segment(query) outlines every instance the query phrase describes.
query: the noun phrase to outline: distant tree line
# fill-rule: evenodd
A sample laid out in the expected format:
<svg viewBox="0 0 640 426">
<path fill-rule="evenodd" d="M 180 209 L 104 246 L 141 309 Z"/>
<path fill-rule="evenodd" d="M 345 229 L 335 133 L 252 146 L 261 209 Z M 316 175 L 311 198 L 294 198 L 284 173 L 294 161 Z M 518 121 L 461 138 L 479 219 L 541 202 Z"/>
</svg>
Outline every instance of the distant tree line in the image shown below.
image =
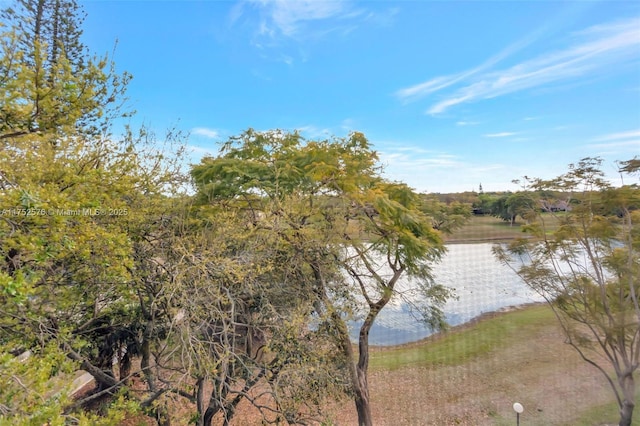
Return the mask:
<svg viewBox="0 0 640 426">
<path fill-rule="evenodd" d="M 502 192 L 472 192 L 441 194 L 433 194 L 429 196 L 448 206 L 463 206 L 471 211 L 473 215 L 486 215 L 493 216 L 515 225 L 518 217 L 527 221 L 527 216 L 533 210 L 540 212 L 566 212 L 571 210 L 573 205 L 576 201 L 571 194 L 565 191 L 539 190 L 528 189 L 515 192 L 508 191 Z"/>
</svg>

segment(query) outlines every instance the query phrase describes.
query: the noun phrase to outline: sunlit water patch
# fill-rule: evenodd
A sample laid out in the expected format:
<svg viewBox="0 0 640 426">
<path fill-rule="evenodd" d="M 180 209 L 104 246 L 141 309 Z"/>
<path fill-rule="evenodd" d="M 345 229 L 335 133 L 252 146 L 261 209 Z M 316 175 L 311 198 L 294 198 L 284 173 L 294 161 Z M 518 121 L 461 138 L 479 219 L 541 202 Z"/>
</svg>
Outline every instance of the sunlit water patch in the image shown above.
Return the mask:
<svg viewBox="0 0 640 426">
<path fill-rule="evenodd" d="M 455 290 L 457 299 L 448 301 L 444 310 L 448 324 L 452 326 L 462 324 L 484 313 L 498 310 L 507 307 L 542 301 L 541 297 L 528 288 L 520 278 L 511 270 L 497 261 L 491 252 L 492 244 L 457 244 L 448 246 L 448 251 L 442 261 L 433 268 L 436 282 Z M 386 306 L 376 320 L 370 334 L 370 345 L 394 345 L 419 340 L 433 333 L 421 323 L 412 312 L 409 304 L 400 302 L 397 301 Z M 405 279 L 397 284 L 397 289 L 401 291 L 411 287 L 411 283 Z M 352 330 L 352 337 L 356 338 L 360 323 L 356 321 Z"/>
</svg>

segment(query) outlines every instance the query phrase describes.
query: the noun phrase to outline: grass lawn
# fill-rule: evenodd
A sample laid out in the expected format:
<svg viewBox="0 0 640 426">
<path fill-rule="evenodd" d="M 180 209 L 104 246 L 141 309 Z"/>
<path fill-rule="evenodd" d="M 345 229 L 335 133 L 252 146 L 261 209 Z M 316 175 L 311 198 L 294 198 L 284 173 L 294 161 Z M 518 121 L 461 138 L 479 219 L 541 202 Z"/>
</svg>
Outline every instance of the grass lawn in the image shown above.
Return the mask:
<svg viewBox="0 0 640 426">
<path fill-rule="evenodd" d="M 374 417 L 378 425 L 515 425 L 515 413 L 512 408 L 513 402 L 519 401 L 526 407 L 521 417 L 521 425 L 601 426 L 617 424 L 618 408 L 612 391 L 601 373 L 581 360 L 578 354 L 567 344 L 552 312 L 547 305 L 532 305 L 504 313 L 489 313 L 476 320 L 417 342 L 399 346 L 371 348 L 370 385 Z M 462 243 L 506 241 L 527 236 L 521 231 L 522 219 L 514 226 L 497 218 L 486 216 L 473 216 L 466 225 L 447 238 L 447 243 Z M 349 402 L 336 416 L 336 424 L 357 424 L 353 408 Z M 557 229 L 557 217 L 550 214 L 544 218 L 550 233 Z M 634 424 L 640 426 L 640 411 Z"/>
<path fill-rule="evenodd" d="M 498 218 L 490 216 L 477 216 L 473 215 L 470 219 L 464 226 L 457 230 L 451 235 L 445 238 L 447 243 L 469 243 L 489 241 L 503 241 L 517 238 L 521 238 L 527 235 L 521 228 L 525 223 L 520 217 L 514 226 Z M 543 217 L 550 232 L 554 231 L 557 227 L 557 217 L 562 214 L 554 214 L 544 213 Z"/>
<path fill-rule="evenodd" d="M 614 396 L 607 382 L 596 369 L 584 362 L 572 348 L 564 343 L 564 337 L 548 305 L 534 304 L 504 312 L 488 313 L 475 320 L 417 342 L 391 347 L 372 347 L 370 355 L 369 386 L 375 426 L 467 425 L 472 426 L 497 425 L 515 425 L 516 419 L 512 406 L 514 402 L 522 403 L 524 408 L 520 424 L 524 426 L 597 426 L 617 424 L 618 410 Z M 520 223 L 513 227 L 497 218 L 474 215 L 468 224 L 447 239 L 449 243 L 493 242 L 521 237 Z M 357 417 L 353 402 L 348 399 L 326 409 L 332 425 L 357 425 Z M 232 426 L 259 424 L 259 416 L 246 404 L 241 404 Z M 640 426 L 640 410 L 636 410 L 636 425 Z"/>
<path fill-rule="evenodd" d="M 430 337 L 422 341 L 400 346 L 372 348 L 370 364 L 370 384 L 373 416 L 377 425 L 515 425 L 515 413 L 512 408 L 514 402 L 521 402 L 526 409 L 521 416 L 521 425 L 599 426 L 606 424 L 617 424 L 617 406 L 610 388 L 597 370 L 583 362 L 571 347 L 565 344 L 562 334 L 550 309 L 545 305 L 533 305 L 507 312 L 487 314 L 477 321 L 454 328 L 446 333 Z M 345 402 L 331 416 L 336 425 L 358 424 L 352 402 Z"/>
<path fill-rule="evenodd" d="M 391 347 L 373 347 L 370 365 L 372 370 L 383 369 L 392 371 L 402 367 L 415 366 L 432 367 L 461 365 L 480 356 L 485 356 L 498 351 L 508 345 L 527 344 L 527 339 L 541 326 L 547 327 L 555 325 L 555 318 L 549 308 L 545 305 L 536 305 L 526 309 L 513 311 L 508 315 L 497 313 L 486 314 L 476 320 L 454 328 L 447 332 L 437 334 L 415 343 Z"/>
</svg>

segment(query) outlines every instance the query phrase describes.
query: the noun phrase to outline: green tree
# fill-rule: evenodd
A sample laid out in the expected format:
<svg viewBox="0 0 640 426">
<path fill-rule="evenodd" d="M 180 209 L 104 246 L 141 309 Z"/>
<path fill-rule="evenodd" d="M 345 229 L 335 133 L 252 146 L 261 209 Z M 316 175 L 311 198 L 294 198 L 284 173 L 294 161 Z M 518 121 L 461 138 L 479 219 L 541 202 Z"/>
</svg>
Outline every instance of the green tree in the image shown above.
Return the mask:
<svg viewBox="0 0 640 426">
<path fill-rule="evenodd" d="M 4 11 L 8 25 L 2 35 L 0 104 L 3 117 L 0 128 L 0 322 L 3 376 L 12 377 L 0 393 L 1 415 L 11 424 L 68 420 L 85 414 L 77 410 L 83 403 L 116 393 L 138 408 L 164 425 L 172 422 L 171 401 L 180 396 L 195 404 L 197 422 L 210 425 L 215 415 L 227 423 L 238 404 L 260 379 L 270 387 L 277 407 L 255 407 L 293 422 L 301 413 L 312 416 L 334 387 L 344 386 L 339 375 L 329 375 L 337 363 L 335 345 L 326 345 L 327 326 L 311 330 L 297 326 L 302 341 L 291 337 L 299 317 L 308 318 L 303 302 L 288 304 L 307 296 L 294 287 L 284 294 L 281 287 L 267 287 L 272 281 L 293 280 L 300 271 L 275 269 L 273 261 L 298 265 L 286 259 L 296 252 L 278 249 L 279 244 L 230 230 L 245 230 L 247 223 L 220 210 L 213 213 L 194 211 L 188 198 L 177 196 L 182 183 L 179 133 L 168 132 L 162 145 L 146 128 L 114 138 L 109 132 L 113 117 L 118 116 L 128 75 L 116 75 L 109 60 L 89 58 L 78 39 L 80 22 L 75 1 L 40 0 L 20 2 L 15 10 Z M 98 386 L 95 393 L 79 401 L 72 401 L 56 379 L 58 371 L 81 368 L 92 374 Z M 133 393 L 126 388 L 136 374 L 144 379 L 145 391 Z M 279 357 L 261 355 L 261 339 L 276 349 Z M 14 398 L 25 382 L 35 390 L 26 399 Z M 19 364 L 13 356 L 28 349 L 34 355 Z M 297 373 L 302 364 L 316 366 L 303 376 Z M 273 247 L 262 256 L 255 255 L 255 247 Z M 50 368 L 50 357 L 60 364 Z M 275 327 L 283 322 L 294 328 Z M 329 361 L 333 368 L 322 368 Z"/>
<path fill-rule="evenodd" d="M 525 219 L 536 209 L 536 201 L 532 193 L 523 191 L 521 192 L 505 194 L 493 200 L 490 209 L 492 215 L 510 223 L 511 227 L 515 225 L 517 216 L 520 216 Z"/>
<path fill-rule="evenodd" d="M 422 194 L 421 197 L 422 204 L 420 210 L 431 218 L 431 224 L 433 228 L 447 234 L 451 233 L 456 229 L 462 226 L 468 221 L 472 214 L 472 208 L 470 203 L 466 204 L 458 201 L 454 201 L 448 204 L 438 201 L 435 197 Z"/>
<path fill-rule="evenodd" d="M 73 135 L 80 133 L 96 136 L 107 131 L 113 117 L 128 115 L 121 108 L 125 100 L 124 93 L 131 75 L 115 73 L 115 67 L 108 57 L 90 57 L 85 46 L 80 42 L 82 17 L 80 9 L 74 0 L 18 0 L 14 7 L 2 10 L 2 17 L 7 24 L 1 36 L 0 85 L 0 100 L 2 104 L 0 126 L 0 140 L 28 134 L 46 135 L 51 133 Z"/>
<path fill-rule="evenodd" d="M 620 408 L 620 425 L 631 426 L 635 399 L 635 374 L 640 361 L 640 306 L 638 302 L 640 287 L 640 189 L 637 184 L 612 187 L 604 179 L 600 159 L 586 158 L 571 166 L 569 172 L 553 180 L 535 182 L 534 189 L 570 192 L 573 200 L 571 212 L 556 216 L 540 215 L 535 208 L 531 213 L 531 219 L 535 214 L 536 222 L 524 227 L 535 238 L 516 241 L 507 247 L 497 245 L 493 250 L 499 259 L 516 271 L 526 284 L 545 298 L 555 313 L 568 342 L 584 360 L 599 370 L 610 384 Z M 549 220 L 556 220 L 560 223 L 555 232 L 549 232 Z M 623 166 L 630 165 L 631 169 L 621 168 L 621 172 L 633 172 L 633 162 L 624 162 Z M 612 367 L 614 379 L 608 374 Z"/>
<path fill-rule="evenodd" d="M 484 215 L 489 214 L 489 215 L 493 214 L 492 211 L 493 203 L 497 197 L 494 195 L 482 192 L 477 195 L 477 200 L 473 201 L 472 207 L 475 214 L 482 214 Z"/>
<path fill-rule="evenodd" d="M 432 282 L 429 266 L 443 254 L 444 248 L 440 234 L 431 227 L 431 219 L 421 211 L 421 198 L 405 185 L 386 181 L 380 177 L 375 153 L 362 133 L 352 133 L 348 138 L 325 141 L 304 141 L 298 134 L 275 131 L 262 133 L 249 130 L 224 145 L 218 157 L 205 159 L 191 171 L 202 202 L 244 214 L 251 225 L 249 229 L 288 253 L 287 262 L 280 265 L 282 278 L 270 285 L 293 287 L 302 298 L 301 306 L 306 306 L 306 321 L 314 320 L 329 331 L 345 358 L 360 424 L 372 425 L 368 385 L 369 333 L 377 316 L 393 297 L 400 297 L 395 287 L 402 276 L 412 276 L 424 296 L 423 319 L 434 328 L 443 326 L 441 307 L 448 295 L 447 290 Z M 364 318 L 358 334 L 358 351 L 354 353 L 346 321 L 355 313 Z M 266 248 L 256 245 L 258 252 Z"/>
<path fill-rule="evenodd" d="M 139 288 L 147 288 L 142 304 L 144 320 L 141 359 L 149 394 L 143 404 L 162 403 L 165 396 L 180 396 L 194 405 L 194 422 L 200 425 L 210 425 L 216 420 L 225 425 L 234 417 L 238 404 L 244 400 L 256 408 L 267 422 L 286 421 L 295 423 L 311 419 L 322 420 L 321 409 L 325 400 L 344 393 L 342 375 L 334 373 L 339 352 L 327 336 L 327 327 L 308 328 L 307 317 L 312 301 L 309 289 L 296 282 L 303 273 L 295 259 L 298 254 L 280 241 L 280 235 L 253 230 L 251 214 L 214 205 L 201 205 L 181 209 L 185 214 L 168 216 L 161 228 L 155 228 L 153 241 L 138 245 L 135 253 L 146 261 L 138 269 Z M 259 385 L 262 398 L 252 399 L 250 391 Z M 291 285 L 273 285 L 280 282 Z"/>
<path fill-rule="evenodd" d="M 50 405 L 49 419 L 68 420 L 79 415 L 74 409 L 79 406 L 48 387 L 56 372 L 72 368 L 60 361 L 60 354 L 94 376 L 102 394 L 117 392 L 127 381 L 127 366 L 146 339 L 138 340 L 146 288 L 136 287 L 138 272 L 145 261 L 135 251 L 136 246 L 154 237 L 157 224 L 172 207 L 167 200 L 180 187 L 179 156 L 167 158 L 162 145 L 144 128 L 138 134 L 128 129 L 120 138 L 110 135 L 111 119 L 120 112 L 119 107 L 128 76 L 115 74 L 109 60 L 89 58 L 78 39 L 80 34 L 75 1 L 19 1 L 16 10 L 5 10 L 0 45 L 0 227 L 0 346 L 2 350 L 2 371 L 15 378 L 1 395 L 4 418 L 13 424 L 45 421 L 41 409 Z M 37 390 L 35 399 L 14 398 L 20 381 Z M 11 357 L 29 349 L 34 355 L 17 365 Z M 179 135 L 169 133 L 166 144 L 181 143 Z M 114 372 L 114 358 L 122 369 Z M 50 367 L 52 359 L 60 364 Z"/>
</svg>

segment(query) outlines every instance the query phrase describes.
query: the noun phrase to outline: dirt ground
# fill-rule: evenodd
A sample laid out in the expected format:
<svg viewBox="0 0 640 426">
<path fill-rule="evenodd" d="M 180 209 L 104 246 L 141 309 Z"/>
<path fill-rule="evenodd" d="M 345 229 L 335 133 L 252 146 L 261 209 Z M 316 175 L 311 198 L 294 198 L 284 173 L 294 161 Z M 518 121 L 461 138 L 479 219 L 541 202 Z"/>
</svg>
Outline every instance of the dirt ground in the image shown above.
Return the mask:
<svg viewBox="0 0 640 426">
<path fill-rule="evenodd" d="M 572 348 L 564 343 L 560 330 L 554 322 L 537 327 L 534 335 L 527 336 L 528 341 L 510 342 L 499 349 L 471 359 L 459 365 L 427 367 L 405 366 L 393 371 L 373 369 L 370 373 L 370 386 L 375 426 L 486 425 L 514 425 L 516 421 L 513 403 L 518 401 L 525 407 L 520 419 L 522 426 L 577 425 L 576 419 L 583 417 L 586 409 L 613 402 L 613 394 L 605 381 L 594 368 L 583 362 Z M 357 425 L 357 418 L 353 401 L 347 401 L 327 410 L 334 425 Z M 231 424 L 237 426 L 261 425 L 260 416 L 246 404 L 242 404 Z M 184 412 L 184 418 L 173 423 L 188 425 L 193 408 L 173 406 L 172 411 Z M 127 419 L 126 425 L 149 424 L 148 418 Z M 474 323 L 454 328 L 453 333 L 465 330 L 473 332 Z M 488 318 L 505 314 L 499 312 L 484 315 Z M 417 342 L 409 345 L 423 345 L 429 342 Z M 617 418 L 611 418 L 609 423 L 613 425 Z M 389 349 L 377 348 L 373 351 L 384 351 Z M 594 425 L 603 425 L 595 421 Z"/>
<path fill-rule="evenodd" d="M 419 367 L 402 367 L 394 371 L 381 370 L 369 372 L 373 414 L 376 426 L 487 425 L 516 425 L 516 415 L 512 407 L 514 402 L 519 402 L 525 407 L 520 419 L 523 426 L 575 425 L 586 409 L 613 402 L 613 395 L 608 385 L 595 368 L 583 362 L 572 348 L 565 344 L 560 330 L 556 324 L 544 324 L 525 342 L 516 342 L 457 366 Z M 357 425 L 357 417 L 353 402 L 346 401 L 329 411 L 333 425 Z M 232 424 L 237 426 L 260 424 L 257 416 L 246 408 L 236 416 Z M 474 324 L 466 324 L 451 331 L 473 330 Z M 484 315 L 490 317 L 505 314 L 499 312 Z M 610 419 L 610 425 L 617 421 L 615 417 Z M 412 343 L 420 346 L 426 342 Z M 603 425 L 595 421 L 594 425 Z"/>
<path fill-rule="evenodd" d="M 393 371 L 373 371 L 370 376 L 370 382 L 373 413 L 377 425 L 508 425 L 515 424 L 516 415 L 512 407 L 514 402 L 519 402 L 525 407 L 521 417 L 521 425 L 573 425 L 585 408 L 597 406 L 612 401 L 613 395 L 605 381 L 594 368 L 583 362 L 571 347 L 563 343 L 563 338 L 557 325 L 541 327 L 538 334 L 526 344 L 509 345 L 499 350 L 472 360 L 462 365 L 431 368 L 417 367 L 408 367 Z M 345 403 L 334 415 L 336 425 L 356 425 L 357 419 L 353 403 Z"/>
</svg>

